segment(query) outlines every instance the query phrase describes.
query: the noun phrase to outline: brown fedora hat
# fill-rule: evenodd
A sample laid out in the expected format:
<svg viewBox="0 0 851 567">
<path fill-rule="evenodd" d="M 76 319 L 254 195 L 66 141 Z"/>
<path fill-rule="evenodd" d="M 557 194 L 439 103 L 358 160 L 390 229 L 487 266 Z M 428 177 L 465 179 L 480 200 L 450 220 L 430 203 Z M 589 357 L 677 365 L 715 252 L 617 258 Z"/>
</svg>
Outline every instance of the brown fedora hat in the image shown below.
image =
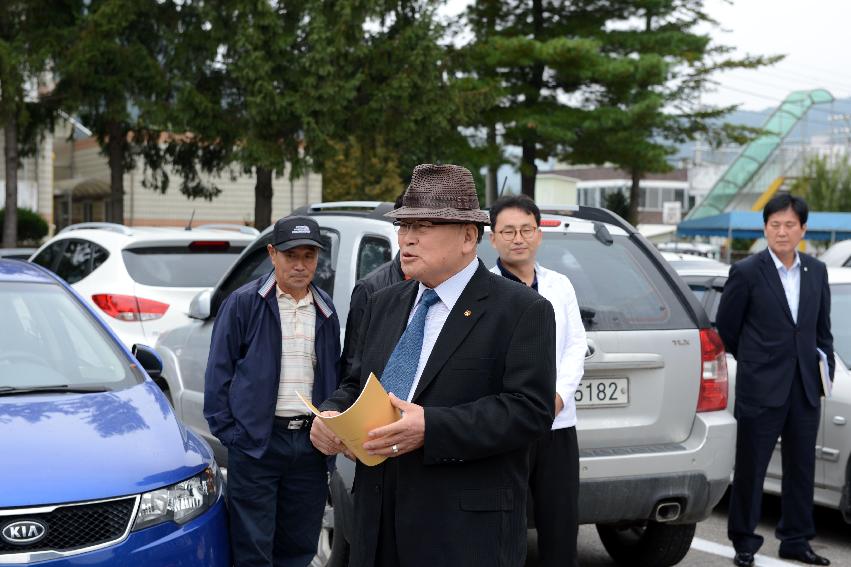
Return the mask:
<svg viewBox="0 0 851 567">
<path fill-rule="evenodd" d="M 403 196 L 401 207 L 385 214 L 385 216 L 398 219 L 416 219 L 450 221 L 489 224 L 489 217 L 486 211 L 480 209 L 474 181 L 471 172 L 462 166 L 450 165 L 420 164 L 415 167 L 411 181 Z"/>
</svg>

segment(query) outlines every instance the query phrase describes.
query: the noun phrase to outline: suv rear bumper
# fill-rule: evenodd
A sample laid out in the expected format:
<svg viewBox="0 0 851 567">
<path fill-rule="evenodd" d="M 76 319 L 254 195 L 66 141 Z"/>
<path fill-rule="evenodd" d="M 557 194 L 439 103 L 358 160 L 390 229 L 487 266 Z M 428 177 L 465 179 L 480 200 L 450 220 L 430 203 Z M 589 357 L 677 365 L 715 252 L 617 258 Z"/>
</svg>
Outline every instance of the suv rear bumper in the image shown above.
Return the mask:
<svg viewBox="0 0 851 567">
<path fill-rule="evenodd" d="M 736 424 L 734 418 L 726 411 L 697 414 L 690 437 L 681 443 L 657 446 L 580 450 L 580 481 L 579 506 L 581 523 L 614 523 L 653 519 L 656 506 L 661 502 L 678 502 L 681 508 L 680 516 L 671 523 L 690 523 L 704 520 L 722 497 L 730 481 L 735 453 Z"/>
</svg>

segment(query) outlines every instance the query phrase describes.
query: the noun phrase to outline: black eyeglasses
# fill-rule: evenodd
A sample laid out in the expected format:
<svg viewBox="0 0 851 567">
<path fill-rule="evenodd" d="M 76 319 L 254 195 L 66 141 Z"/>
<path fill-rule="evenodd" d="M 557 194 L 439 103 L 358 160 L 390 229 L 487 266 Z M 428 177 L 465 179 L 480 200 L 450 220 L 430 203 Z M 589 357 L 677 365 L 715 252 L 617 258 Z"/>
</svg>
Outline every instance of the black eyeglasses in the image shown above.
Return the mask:
<svg viewBox="0 0 851 567">
<path fill-rule="evenodd" d="M 416 221 L 412 222 L 404 221 L 396 221 L 392 224 L 397 228 L 399 234 L 404 235 L 410 233 L 421 236 L 433 230 L 435 227 L 462 223 L 453 222 L 449 221 L 445 222 L 423 221 Z"/>
<path fill-rule="evenodd" d="M 528 240 L 535 234 L 538 229 L 538 226 L 524 226 L 518 229 L 512 227 L 497 231 L 505 241 L 509 241 L 513 240 L 518 232 L 519 232 L 523 239 Z"/>
</svg>

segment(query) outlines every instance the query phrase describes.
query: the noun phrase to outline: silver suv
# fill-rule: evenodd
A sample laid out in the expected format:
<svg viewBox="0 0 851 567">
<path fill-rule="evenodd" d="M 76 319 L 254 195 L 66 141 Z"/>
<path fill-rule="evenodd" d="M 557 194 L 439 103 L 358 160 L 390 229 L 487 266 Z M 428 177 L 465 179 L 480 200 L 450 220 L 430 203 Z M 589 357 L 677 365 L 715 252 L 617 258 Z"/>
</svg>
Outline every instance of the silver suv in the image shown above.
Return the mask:
<svg viewBox="0 0 851 567">
<path fill-rule="evenodd" d="M 558 213 L 545 215 L 542 223 L 544 238 L 537 257 L 542 265 L 568 275 L 575 287 L 588 337 L 585 376 L 576 394 L 581 465 L 580 522 L 596 524 L 601 540 L 612 557 L 621 565 L 676 565 L 688 552 L 697 522 L 707 517 L 724 493 L 732 472 L 736 424 L 727 410 L 727 380 L 724 350 L 700 303 L 658 253 L 632 226 L 606 210 L 584 207 Z M 268 230 L 242 254 L 211 295 L 197 297 L 190 312 L 198 321 L 164 335 L 156 345 L 164 360 L 163 372 L 178 414 L 217 448 L 217 459 L 226 457 L 202 418 L 203 379 L 215 311 L 230 291 L 271 269 L 264 249 L 269 236 Z M 356 280 L 393 255 L 397 248 L 392 224 L 382 216 L 391 205 L 368 203 L 327 203 L 299 211 L 316 217 L 329 246 L 321 260 L 317 283 L 332 295 L 341 320 L 345 322 L 351 290 Z M 354 466 L 342 456 L 331 482 L 335 532 L 330 565 L 344 565 L 352 520 L 350 492 Z M 485 237 L 478 254 L 489 267 L 495 264 L 496 253 Z"/>
<path fill-rule="evenodd" d="M 156 349 L 163 358 L 164 366 L 162 376 L 176 412 L 186 424 L 202 435 L 214 448 L 218 463 L 227 466 L 227 452 L 210 432 L 203 414 L 204 378 L 213 326 L 218 309 L 229 294 L 246 283 L 272 271 L 272 265 L 265 247 L 271 242 L 272 227 L 268 227 L 248 246 L 232 265 L 212 291 L 203 291 L 192 300 L 189 309 L 190 324 L 166 332 L 157 340 Z M 317 219 L 324 246 L 313 282 L 333 298 L 341 324 L 345 324 L 351 292 L 355 282 L 391 258 L 398 248 L 393 224 L 383 217 L 384 213 L 392 209 L 392 205 L 372 202 L 348 202 L 315 205 L 296 210 L 295 214 L 311 214 Z"/>
</svg>

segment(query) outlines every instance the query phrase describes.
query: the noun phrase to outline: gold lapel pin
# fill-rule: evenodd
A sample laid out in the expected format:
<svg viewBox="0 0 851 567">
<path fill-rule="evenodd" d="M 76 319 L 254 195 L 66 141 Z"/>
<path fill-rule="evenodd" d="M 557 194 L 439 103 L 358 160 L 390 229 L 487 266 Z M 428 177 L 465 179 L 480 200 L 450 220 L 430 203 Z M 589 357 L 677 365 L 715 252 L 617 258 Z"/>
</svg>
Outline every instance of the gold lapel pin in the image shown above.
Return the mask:
<svg viewBox="0 0 851 567">
<path fill-rule="evenodd" d="M 470 309 L 464 311 L 464 316 L 466 317 L 470 317 L 472 313 Z"/>
</svg>

